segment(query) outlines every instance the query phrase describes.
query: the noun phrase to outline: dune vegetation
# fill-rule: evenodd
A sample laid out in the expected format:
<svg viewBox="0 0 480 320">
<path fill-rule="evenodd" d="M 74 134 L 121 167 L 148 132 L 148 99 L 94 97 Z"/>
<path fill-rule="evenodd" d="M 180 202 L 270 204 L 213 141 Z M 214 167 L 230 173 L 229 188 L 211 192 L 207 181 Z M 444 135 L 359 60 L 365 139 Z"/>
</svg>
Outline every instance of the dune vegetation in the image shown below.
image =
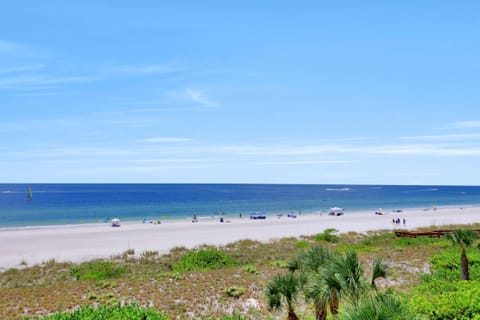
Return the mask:
<svg viewBox="0 0 480 320">
<path fill-rule="evenodd" d="M 389 231 L 380 232 L 337 234 L 333 229 L 313 236 L 297 238 L 285 238 L 267 243 L 243 240 L 218 248 L 203 246 L 191 250 L 179 247 L 163 255 L 150 251 L 137 253 L 132 250 L 106 260 L 96 260 L 78 264 L 50 261 L 37 265 L 10 269 L 0 273 L 0 319 L 163 319 L 288 319 L 480 319 L 480 254 L 476 233 L 459 231 L 443 238 L 399 238 Z M 479 226 L 461 226 L 463 230 Z"/>
</svg>

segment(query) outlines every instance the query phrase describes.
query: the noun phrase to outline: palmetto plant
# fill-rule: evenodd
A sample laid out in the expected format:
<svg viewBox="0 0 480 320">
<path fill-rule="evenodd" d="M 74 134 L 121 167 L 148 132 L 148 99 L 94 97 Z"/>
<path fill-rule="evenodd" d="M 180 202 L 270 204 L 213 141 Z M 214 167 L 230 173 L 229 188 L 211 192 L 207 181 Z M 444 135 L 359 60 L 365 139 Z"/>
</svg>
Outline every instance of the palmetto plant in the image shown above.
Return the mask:
<svg viewBox="0 0 480 320">
<path fill-rule="evenodd" d="M 288 311 L 288 320 L 299 320 L 294 309 L 294 305 L 300 295 L 302 287 L 305 282 L 302 275 L 298 276 L 290 272 L 289 273 L 276 275 L 268 284 L 266 289 L 266 293 L 269 309 L 280 309 L 284 306 L 286 306 Z"/>
<path fill-rule="evenodd" d="M 355 251 L 349 251 L 344 254 L 340 255 L 334 262 L 332 266 L 332 271 L 336 277 L 340 280 L 342 295 L 348 298 L 349 300 L 354 302 L 359 300 L 361 294 L 365 291 L 366 287 L 366 283 L 363 278 L 363 269 L 361 265 L 360 261 Z"/>
<path fill-rule="evenodd" d="M 338 319 L 342 320 L 413 320 L 417 318 L 396 298 L 393 295 L 389 294 L 375 292 L 372 294 L 367 294 L 356 304 L 347 305 L 339 314 Z"/>
<path fill-rule="evenodd" d="M 385 278 L 387 274 L 388 267 L 386 263 L 384 263 L 382 259 L 378 258 L 373 261 L 372 267 L 371 284 L 370 282 L 371 288 L 376 290 L 376 287 L 375 280 L 379 278 Z"/>
<path fill-rule="evenodd" d="M 314 302 L 316 319 L 321 320 L 326 319 L 328 307 L 332 315 L 338 315 L 340 300 L 345 300 L 354 305 L 358 303 L 363 296 L 368 293 L 368 283 L 365 279 L 360 261 L 356 253 L 352 251 L 347 252 L 343 254 L 335 254 L 331 251 L 319 250 L 315 251 L 311 250 L 303 255 L 305 257 L 310 257 L 310 260 L 323 262 L 317 268 L 315 264 L 311 265 L 303 263 L 303 267 L 310 266 L 307 270 L 310 274 L 310 285 L 306 287 L 305 295 Z M 373 264 L 372 277 L 370 281 L 370 287 L 375 288 L 375 279 L 381 277 L 385 277 L 387 266 L 380 259 L 376 259 Z M 313 258 L 315 253 L 320 256 Z"/>
<path fill-rule="evenodd" d="M 319 246 L 315 246 L 306 251 L 303 252 L 295 259 L 293 264 L 297 266 L 297 269 L 306 274 L 311 278 L 310 281 L 312 285 L 306 288 L 305 293 L 306 298 L 310 299 L 314 302 L 316 319 L 318 320 L 322 320 L 326 319 L 327 313 L 327 307 L 330 303 L 331 300 L 338 300 L 334 291 L 328 289 L 324 282 L 319 279 L 319 272 L 325 269 L 327 264 L 331 263 L 334 256 L 334 252 L 327 248 Z"/>
<path fill-rule="evenodd" d="M 300 265 L 304 271 L 311 272 L 318 272 L 321 268 L 325 267 L 325 265 L 331 261 L 334 256 L 334 252 L 330 249 L 325 247 L 319 246 L 314 246 L 308 250 L 303 252 L 299 255 Z"/>
<path fill-rule="evenodd" d="M 466 230 L 456 229 L 450 233 L 446 234 L 446 238 L 452 241 L 453 245 L 458 245 L 462 248 L 461 258 L 462 280 L 469 280 L 469 273 L 468 260 L 465 249 L 466 247 L 470 247 L 477 238 L 477 233 L 472 230 Z"/>
</svg>

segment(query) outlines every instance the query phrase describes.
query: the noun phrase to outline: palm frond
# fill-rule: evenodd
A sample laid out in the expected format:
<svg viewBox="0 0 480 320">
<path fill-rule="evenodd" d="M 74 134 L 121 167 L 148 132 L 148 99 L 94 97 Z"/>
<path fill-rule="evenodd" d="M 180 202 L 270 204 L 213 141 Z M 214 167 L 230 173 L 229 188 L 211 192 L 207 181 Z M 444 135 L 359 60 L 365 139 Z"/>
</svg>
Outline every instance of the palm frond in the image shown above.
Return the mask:
<svg viewBox="0 0 480 320">
<path fill-rule="evenodd" d="M 388 266 L 381 258 L 378 258 L 373 261 L 372 268 L 371 287 L 375 289 L 376 288 L 375 281 L 376 279 L 381 278 L 385 278 L 387 274 Z"/>
</svg>

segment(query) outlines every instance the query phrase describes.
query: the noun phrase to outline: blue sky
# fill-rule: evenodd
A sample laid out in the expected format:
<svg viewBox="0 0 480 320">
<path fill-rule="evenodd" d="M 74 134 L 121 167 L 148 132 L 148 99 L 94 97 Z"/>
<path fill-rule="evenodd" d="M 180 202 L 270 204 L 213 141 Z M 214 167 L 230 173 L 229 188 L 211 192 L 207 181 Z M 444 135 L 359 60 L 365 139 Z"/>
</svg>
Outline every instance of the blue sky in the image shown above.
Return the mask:
<svg viewBox="0 0 480 320">
<path fill-rule="evenodd" d="M 123 1 L 20 1 L 2 4 L 0 16 L 0 182 L 180 182 L 427 184 L 480 184 L 480 143 L 480 3 L 473 1 Z"/>
</svg>

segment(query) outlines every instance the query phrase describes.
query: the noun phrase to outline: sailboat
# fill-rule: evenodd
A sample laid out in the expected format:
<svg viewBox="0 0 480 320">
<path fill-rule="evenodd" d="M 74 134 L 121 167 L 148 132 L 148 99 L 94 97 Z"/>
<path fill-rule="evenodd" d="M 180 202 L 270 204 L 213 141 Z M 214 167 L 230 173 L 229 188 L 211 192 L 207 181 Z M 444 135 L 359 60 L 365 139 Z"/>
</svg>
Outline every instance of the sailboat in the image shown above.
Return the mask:
<svg viewBox="0 0 480 320">
<path fill-rule="evenodd" d="M 32 190 L 30 186 L 25 197 L 26 202 L 27 201 L 31 201 L 33 197 L 32 192 Z"/>
</svg>

